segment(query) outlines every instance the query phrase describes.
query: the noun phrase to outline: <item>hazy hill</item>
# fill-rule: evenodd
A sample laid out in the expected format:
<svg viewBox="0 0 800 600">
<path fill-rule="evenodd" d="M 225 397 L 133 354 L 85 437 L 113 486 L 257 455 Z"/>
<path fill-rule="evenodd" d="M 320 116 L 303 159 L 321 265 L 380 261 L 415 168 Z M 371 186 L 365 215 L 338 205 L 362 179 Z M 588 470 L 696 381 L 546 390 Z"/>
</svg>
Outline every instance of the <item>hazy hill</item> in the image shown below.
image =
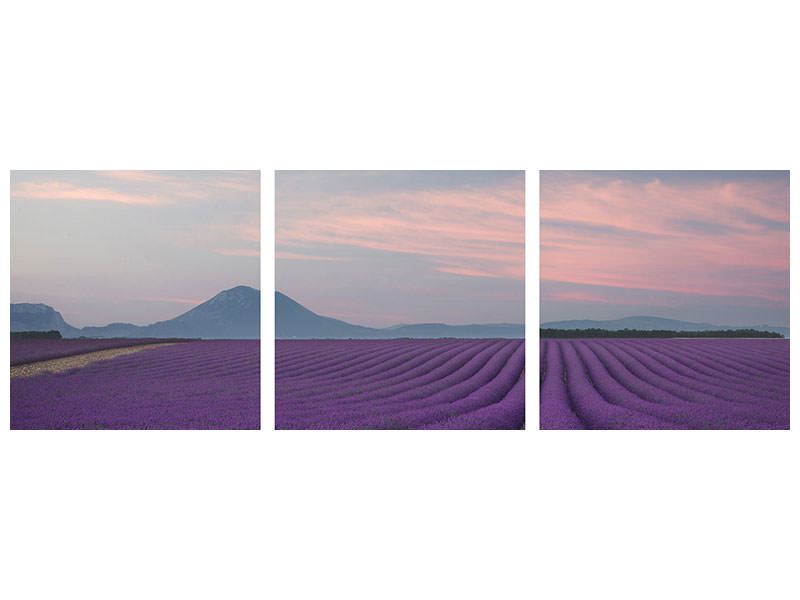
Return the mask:
<svg viewBox="0 0 800 600">
<path fill-rule="evenodd" d="M 22 331 L 41 331 L 58 330 L 63 336 L 76 335 L 79 330 L 66 323 L 61 314 L 48 305 L 31 303 L 10 304 L 10 328 L 11 332 Z"/>
<path fill-rule="evenodd" d="M 223 291 L 204 303 L 170 320 L 158 322 L 146 327 L 145 337 L 200 337 L 207 338 L 256 339 L 260 338 L 260 291 L 247 286 L 238 286 L 231 289 Z"/>
<path fill-rule="evenodd" d="M 45 304 L 11 304 L 11 331 L 42 331 L 54 329 L 60 331 L 63 337 L 155 337 L 170 337 L 220 339 L 258 339 L 260 335 L 260 291 L 247 286 L 239 286 L 221 292 L 209 300 L 172 319 L 140 327 L 129 323 L 113 323 L 108 325 L 76 328 L 66 323 L 58 312 Z"/>
<path fill-rule="evenodd" d="M 295 338 L 300 339 L 381 339 L 411 337 L 416 338 L 436 338 L 443 337 L 466 338 L 524 338 L 524 325 L 508 324 L 473 325 L 457 326 L 435 323 L 397 325 L 385 328 L 373 328 L 350 324 L 344 321 L 316 314 L 282 293 L 275 291 L 276 338 L 283 339 Z"/>
<path fill-rule="evenodd" d="M 354 325 L 333 318 L 321 316 L 309 310 L 287 296 L 275 291 L 275 331 L 276 338 L 369 338 L 374 337 L 372 328 Z"/>
<path fill-rule="evenodd" d="M 587 329 L 591 328 L 611 330 L 633 329 L 642 330 L 700 331 L 714 331 L 734 329 L 753 329 L 759 331 L 770 331 L 780 333 L 789 338 L 789 328 L 764 325 L 740 326 L 725 326 L 706 323 L 697 323 L 650 316 L 633 316 L 614 320 L 570 320 L 541 323 L 540 328 L 565 329 Z"/>
</svg>

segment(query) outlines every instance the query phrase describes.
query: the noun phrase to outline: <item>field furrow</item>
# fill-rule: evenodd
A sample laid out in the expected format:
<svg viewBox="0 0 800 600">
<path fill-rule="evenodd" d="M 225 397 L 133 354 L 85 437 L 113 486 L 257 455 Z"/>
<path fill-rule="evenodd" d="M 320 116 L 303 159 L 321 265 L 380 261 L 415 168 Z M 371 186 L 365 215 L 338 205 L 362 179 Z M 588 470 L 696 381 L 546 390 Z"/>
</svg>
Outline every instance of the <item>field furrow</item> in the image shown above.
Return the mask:
<svg viewBox="0 0 800 600">
<path fill-rule="evenodd" d="M 385 387 L 395 382 L 421 376 L 460 354 L 468 353 L 475 349 L 466 349 L 462 346 L 455 345 L 447 347 L 435 347 L 421 353 L 417 351 L 405 351 L 399 356 L 394 355 L 378 364 L 373 361 L 365 362 L 363 368 L 352 366 L 331 374 L 300 377 L 281 377 L 281 385 L 290 387 L 296 396 L 301 396 L 305 390 L 311 390 L 308 395 L 316 395 L 330 390 L 339 389 L 343 386 L 354 382 L 364 389 L 373 383 L 379 387 Z"/>
<path fill-rule="evenodd" d="M 47 373 L 11 382 L 11 428 L 17 429 L 258 429 L 260 425 L 260 353 L 258 340 L 204 340 L 164 346 L 54 374 Z"/>
<path fill-rule="evenodd" d="M 576 413 L 570 401 L 566 383 L 566 369 L 564 365 L 562 349 L 558 344 L 550 342 L 544 346 L 546 353 L 544 360 L 548 368 L 543 375 L 543 380 L 540 393 L 540 414 L 545 429 L 586 429 L 585 424 Z"/>
<path fill-rule="evenodd" d="M 747 385 L 700 374 L 674 361 L 670 364 L 670 360 L 663 354 L 654 356 L 649 353 L 643 352 L 633 347 L 623 347 L 612 344 L 604 347 L 621 360 L 631 369 L 641 374 L 644 368 L 653 373 L 653 377 L 667 388 L 681 392 L 689 392 L 694 391 L 715 396 L 720 399 L 745 402 L 752 401 L 756 402 L 775 401 L 782 402 L 782 393 L 760 389 L 760 394 L 752 391 L 762 383 L 744 375 Z"/>
<path fill-rule="evenodd" d="M 524 372 L 524 344 L 523 340 L 461 339 L 397 340 L 280 340 L 276 342 L 276 429 L 410 429 L 414 428 L 459 429 L 487 428 L 518 429 L 524 427 L 524 388 L 519 382 Z M 313 358 L 311 367 L 302 363 L 302 352 Z"/>
<path fill-rule="evenodd" d="M 410 391 L 417 395 L 420 388 L 427 385 L 438 385 L 446 388 L 445 377 L 452 377 L 479 364 L 479 361 L 490 355 L 499 345 L 477 345 L 457 348 L 454 354 L 444 353 L 416 366 L 407 369 L 398 374 L 388 375 L 382 379 L 375 380 L 371 378 L 365 381 L 351 381 L 344 385 L 328 385 L 327 380 L 312 379 L 313 393 L 309 394 L 305 392 L 305 379 L 299 387 L 295 387 L 297 380 L 286 381 L 286 385 L 278 387 L 276 381 L 276 389 L 290 393 L 293 402 L 306 402 L 311 401 L 317 404 L 327 401 L 338 402 L 345 398 L 349 404 L 364 399 L 372 403 L 379 398 L 391 396 L 396 397 L 403 392 Z"/>
<path fill-rule="evenodd" d="M 601 339 L 550 339 L 541 345 L 542 383 L 540 398 L 540 428 L 548 429 L 789 429 L 788 339 Z M 564 368 L 564 376 L 559 378 L 550 371 Z"/>
<path fill-rule="evenodd" d="M 669 422 L 650 415 L 640 407 L 639 400 L 631 396 L 627 402 L 605 385 L 595 387 L 594 379 L 598 374 L 596 368 L 589 367 L 573 344 L 561 345 L 567 372 L 566 387 L 576 413 L 587 429 L 624 429 L 639 428 L 658 429 L 671 428 Z M 604 397 L 600 390 L 605 390 L 608 395 Z"/>
</svg>

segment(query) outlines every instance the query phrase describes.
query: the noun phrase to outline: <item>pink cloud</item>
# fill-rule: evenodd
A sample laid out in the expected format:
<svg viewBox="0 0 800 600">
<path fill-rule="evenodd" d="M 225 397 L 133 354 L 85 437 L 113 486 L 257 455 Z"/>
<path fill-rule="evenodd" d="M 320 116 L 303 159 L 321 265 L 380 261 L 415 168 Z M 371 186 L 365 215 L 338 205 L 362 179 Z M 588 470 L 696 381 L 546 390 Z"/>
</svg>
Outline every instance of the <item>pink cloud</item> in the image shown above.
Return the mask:
<svg viewBox="0 0 800 600">
<path fill-rule="evenodd" d="M 573 301 L 600 303 L 620 304 L 641 305 L 642 300 L 627 300 L 614 297 L 613 298 L 585 292 L 551 292 L 542 294 L 541 299 L 554 302 Z M 648 299 L 648 303 L 652 305 L 668 306 L 669 304 Z"/>
<path fill-rule="evenodd" d="M 593 224 L 607 224 L 652 234 L 665 233 L 689 236 L 674 225 L 669 226 L 668 221 L 691 219 L 754 230 L 758 227 L 741 216 L 739 211 L 748 211 L 759 217 L 788 223 L 788 212 L 785 207 L 764 199 L 780 192 L 765 184 L 757 182 L 687 184 L 682 186 L 668 185 L 656 179 L 645 184 L 623 181 L 546 183 L 541 190 L 540 216 L 543 220 L 569 218 Z"/>
<path fill-rule="evenodd" d="M 342 257 L 324 256 L 300 254 L 296 253 L 282 251 L 278 251 L 276 254 L 276 258 L 281 259 L 313 260 L 328 261 L 349 261 L 354 259 L 350 257 Z"/>
<path fill-rule="evenodd" d="M 788 224 L 788 197 L 784 188 L 756 180 L 722 184 L 710 182 L 675 185 L 654 179 L 644 184 L 607 177 L 594 180 L 546 179 L 541 188 L 540 266 L 542 278 L 568 282 L 715 295 L 756 296 L 771 300 L 785 298 L 767 273 L 785 272 L 788 287 L 789 243 Z M 737 273 L 747 272 L 748 276 L 732 276 Z"/>
<path fill-rule="evenodd" d="M 152 183 L 171 188 L 172 192 L 193 197 L 206 197 L 213 194 L 214 190 L 229 190 L 252 193 L 258 193 L 260 189 L 260 182 L 255 172 L 242 171 L 238 172 L 227 171 L 223 172 L 205 172 L 208 176 L 203 178 L 202 185 L 198 189 L 198 181 L 189 182 L 181 178 L 171 171 L 155 171 L 121 170 L 119 171 L 96 171 L 95 174 L 131 183 Z"/>
<path fill-rule="evenodd" d="M 307 199 L 303 212 L 293 212 L 291 205 L 277 219 L 276 242 L 280 245 L 301 248 L 321 244 L 338 244 L 375 250 L 399 252 L 425 256 L 431 259 L 433 269 L 441 272 L 477 277 L 524 278 L 524 191 L 518 186 L 503 188 L 432 191 L 402 191 L 366 194 L 344 194 Z"/>
<path fill-rule="evenodd" d="M 474 270 L 473 269 L 454 267 L 434 267 L 434 270 L 447 273 L 477 277 L 500 278 L 506 276 L 501 273 L 492 273 Z"/>
<path fill-rule="evenodd" d="M 167 199 L 163 196 L 153 195 L 131 194 L 108 188 L 96 187 L 82 187 L 67 183 L 55 182 L 36 183 L 32 182 L 20 182 L 12 187 L 12 199 L 41 199 L 59 201 L 67 200 L 72 201 L 78 200 L 143 205 L 155 205 L 167 203 Z"/>
<path fill-rule="evenodd" d="M 109 177 L 123 181 L 141 183 L 141 182 L 152 183 L 168 183 L 170 180 L 168 172 L 128 170 L 126 171 L 96 171 L 95 173 L 102 176 Z"/>
<path fill-rule="evenodd" d="M 258 193 L 260 190 L 260 184 L 258 180 L 252 181 L 244 181 L 228 178 L 219 178 L 210 183 L 212 186 L 218 188 L 251 193 Z"/>
<path fill-rule="evenodd" d="M 260 249 L 233 249 L 222 248 L 214 251 L 222 255 L 233 256 L 260 257 Z"/>
</svg>

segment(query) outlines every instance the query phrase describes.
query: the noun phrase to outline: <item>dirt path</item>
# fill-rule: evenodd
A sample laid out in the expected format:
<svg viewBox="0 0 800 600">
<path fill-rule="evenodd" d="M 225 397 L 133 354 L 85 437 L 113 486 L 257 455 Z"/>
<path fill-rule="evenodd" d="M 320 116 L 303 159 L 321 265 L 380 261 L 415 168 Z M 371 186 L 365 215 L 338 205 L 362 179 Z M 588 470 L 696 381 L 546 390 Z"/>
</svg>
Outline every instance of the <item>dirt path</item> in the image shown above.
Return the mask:
<svg viewBox="0 0 800 600">
<path fill-rule="evenodd" d="M 62 372 L 73 368 L 85 366 L 91 363 L 137 352 L 143 350 L 171 345 L 177 342 L 168 342 L 166 343 L 158 343 L 109 349 L 42 361 L 34 362 L 11 367 L 11 378 L 35 376 L 44 372 Z"/>
</svg>

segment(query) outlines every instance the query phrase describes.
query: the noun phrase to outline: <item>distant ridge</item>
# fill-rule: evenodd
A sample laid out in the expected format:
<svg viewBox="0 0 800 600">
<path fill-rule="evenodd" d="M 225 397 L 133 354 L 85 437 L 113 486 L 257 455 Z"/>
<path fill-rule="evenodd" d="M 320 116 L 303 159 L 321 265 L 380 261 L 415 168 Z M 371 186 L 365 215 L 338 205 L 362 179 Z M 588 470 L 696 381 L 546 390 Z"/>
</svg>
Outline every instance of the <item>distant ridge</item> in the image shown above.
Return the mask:
<svg viewBox="0 0 800 600">
<path fill-rule="evenodd" d="M 10 328 L 12 332 L 19 331 L 43 331 L 58 330 L 64 337 L 80 335 L 79 330 L 66 323 L 61 314 L 48 305 L 40 303 L 11 303 L 10 308 Z"/>
<path fill-rule="evenodd" d="M 143 326 L 126 323 L 114 323 L 99 327 L 95 325 L 77 329 L 65 322 L 60 313 L 48 305 L 24 303 L 11 304 L 10 331 L 37 331 L 58 330 L 64 338 L 87 337 L 101 338 L 118 337 L 138 338 L 153 337 L 222 339 L 258 339 L 260 335 L 260 291 L 248 286 L 238 286 L 219 293 L 209 300 L 172 319 Z"/>
<path fill-rule="evenodd" d="M 284 294 L 275 291 L 275 334 L 277 339 L 378 339 L 401 338 L 440 338 L 444 337 L 463 338 L 524 338 L 524 324 L 481 324 L 457 326 L 435 323 L 397 325 L 385 328 L 374 328 L 350 324 L 344 321 L 316 314 Z"/>
<path fill-rule="evenodd" d="M 745 329 L 753 329 L 757 331 L 773 332 L 780 333 L 789 339 L 789 328 L 765 325 L 735 326 L 724 326 L 705 323 L 696 323 L 658 317 L 646 316 L 634 316 L 613 320 L 571 320 L 547 322 L 540 325 L 541 328 L 556 329 L 593 329 L 620 330 L 625 329 L 648 330 L 699 331 L 715 331 Z"/>
<path fill-rule="evenodd" d="M 275 332 L 276 338 L 344 338 L 372 337 L 372 328 L 353 325 L 340 320 L 316 314 L 282 293 L 275 291 Z"/>
</svg>

